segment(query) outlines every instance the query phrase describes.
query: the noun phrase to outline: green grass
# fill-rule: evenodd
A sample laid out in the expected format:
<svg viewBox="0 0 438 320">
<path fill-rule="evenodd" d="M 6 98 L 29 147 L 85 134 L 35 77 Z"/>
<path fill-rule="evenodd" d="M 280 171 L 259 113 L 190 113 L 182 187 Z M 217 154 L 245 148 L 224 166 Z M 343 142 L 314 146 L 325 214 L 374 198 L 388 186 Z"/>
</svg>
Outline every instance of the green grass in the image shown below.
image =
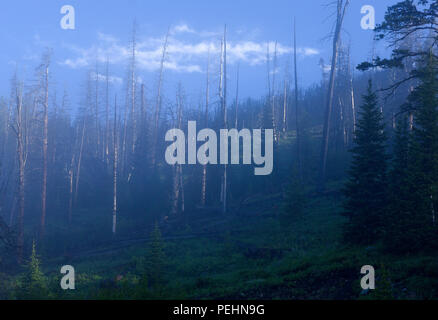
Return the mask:
<svg viewBox="0 0 438 320">
<path fill-rule="evenodd" d="M 437 297 L 438 279 L 438 261 L 435 257 L 423 255 L 401 257 L 383 254 L 379 246 L 365 248 L 344 246 L 341 242 L 342 226 L 345 220 L 341 215 L 341 200 L 336 196 L 330 195 L 311 196 L 300 216 L 286 217 L 277 214 L 276 209 L 266 210 L 255 215 L 236 216 L 219 231 L 219 235 L 212 237 L 202 237 L 183 240 L 165 241 L 166 265 L 163 271 L 165 281 L 160 290 L 153 290 L 142 281 L 148 262 L 148 243 L 143 243 L 97 255 L 77 257 L 67 263 L 63 257 L 43 261 L 43 269 L 48 277 L 53 298 L 64 299 L 293 299 L 369 299 L 378 298 L 380 271 L 383 265 L 388 271 L 393 299 L 432 299 Z M 72 264 L 76 271 L 76 290 L 64 293 L 59 287 L 59 268 L 65 264 Z M 360 287 L 360 268 L 368 263 L 376 268 L 376 291 L 365 294 Z M 338 190 L 339 185 L 329 185 L 328 189 Z M 122 274 L 123 279 L 116 283 L 113 279 Z M 184 232 L 191 233 L 190 227 Z"/>
</svg>

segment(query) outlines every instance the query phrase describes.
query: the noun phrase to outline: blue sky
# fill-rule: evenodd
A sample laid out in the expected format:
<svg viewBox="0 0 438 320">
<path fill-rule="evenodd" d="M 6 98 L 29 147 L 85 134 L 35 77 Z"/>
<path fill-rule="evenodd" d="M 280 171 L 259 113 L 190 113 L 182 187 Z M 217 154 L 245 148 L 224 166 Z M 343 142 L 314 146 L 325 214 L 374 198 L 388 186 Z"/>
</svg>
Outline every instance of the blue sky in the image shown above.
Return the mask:
<svg viewBox="0 0 438 320">
<path fill-rule="evenodd" d="M 296 16 L 297 30 L 297 42 L 299 49 L 299 79 L 301 88 L 320 81 L 321 73 L 319 65 L 320 57 L 328 63 L 331 53 L 331 42 L 326 39 L 333 25 L 333 8 L 324 6 L 332 0 L 302 0 L 252 1 L 241 0 L 203 1 L 174 0 L 148 1 L 133 0 L 117 1 L 72 1 L 68 0 L 34 1 L 15 0 L 2 2 L 0 13 L 0 39 L 2 46 L 0 53 L 1 78 L 0 83 L 0 95 L 7 96 L 9 92 L 9 80 L 17 67 L 19 77 L 30 81 L 46 47 L 53 48 L 52 69 L 52 82 L 60 92 L 65 86 L 72 97 L 72 102 L 77 103 L 88 70 L 95 69 L 96 61 L 102 73 L 104 59 L 109 55 L 113 90 L 123 90 L 123 81 L 128 63 L 128 48 L 134 18 L 138 25 L 138 80 L 143 81 L 150 92 L 155 88 L 160 49 L 165 34 L 169 26 L 171 31 L 165 75 L 165 93 L 172 98 L 178 81 L 182 81 L 190 103 L 197 103 L 204 89 L 205 74 L 208 48 L 210 48 L 212 61 L 211 70 L 217 72 L 219 57 L 217 53 L 224 24 L 227 23 L 229 46 L 229 81 L 230 95 L 234 94 L 236 67 L 240 65 L 240 98 L 261 96 L 266 91 L 266 47 L 268 42 L 272 52 L 276 40 L 278 44 L 278 78 L 282 81 L 283 71 L 290 60 L 292 37 L 292 21 Z M 372 50 L 372 30 L 362 30 L 360 23 L 362 16 L 360 10 L 363 5 L 375 6 L 377 23 L 381 21 L 388 5 L 395 4 L 397 0 L 352 0 L 344 23 L 343 41 L 351 44 L 352 60 L 356 64 L 370 57 Z M 64 5 L 72 5 L 75 9 L 76 30 L 63 30 L 60 26 L 61 15 L 60 8 Z M 382 44 L 376 48 L 378 53 L 385 55 L 386 48 Z"/>
</svg>

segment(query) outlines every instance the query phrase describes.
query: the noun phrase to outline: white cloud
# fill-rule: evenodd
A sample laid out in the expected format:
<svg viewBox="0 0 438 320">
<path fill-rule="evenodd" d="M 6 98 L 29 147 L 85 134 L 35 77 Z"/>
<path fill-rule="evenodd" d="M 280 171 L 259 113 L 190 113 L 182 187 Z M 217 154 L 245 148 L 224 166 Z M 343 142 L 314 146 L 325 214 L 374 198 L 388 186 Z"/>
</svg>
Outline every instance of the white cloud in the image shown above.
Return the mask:
<svg viewBox="0 0 438 320">
<path fill-rule="evenodd" d="M 210 36 L 206 38 L 206 31 L 197 32 L 186 24 L 181 24 L 171 28 L 164 67 L 170 70 L 187 73 L 202 72 L 209 52 L 213 55 L 220 55 L 220 37 L 218 33 L 210 32 Z M 77 68 L 93 66 L 97 61 L 102 63 L 109 59 L 111 64 L 126 64 L 132 54 L 128 46 L 111 35 L 98 33 L 98 43 L 88 48 L 81 48 L 74 46 L 69 47 L 74 56 L 61 61 L 60 64 L 73 68 Z M 229 40 L 227 44 L 227 56 L 229 64 L 242 63 L 254 66 L 266 63 L 267 51 L 267 46 L 269 46 L 271 60 L 274 54 L 275 42 L 259 42 L 252 40 Z M 153 71 L 159 70 L 164 38 L 150 38 L 138 40 L 136 49 L 137 67 L 142 70 Z M 320 54 L 317 49 L 305 47 L 297 50 L 299 56 L 306 57 Z M 278 57 L 292 53 L 292 48 L 277 42 L 276 48 Z M 183 36 L 188 33 L 198 36 L 190 40 Z"/>
<path fill-rule="evenodd" d="M 173 34 L 180 33 L 195 33 L 195 30 L 191 28 L 186 24 L 181 24 L 172 28 L 172 32 Z"/>
</svg>

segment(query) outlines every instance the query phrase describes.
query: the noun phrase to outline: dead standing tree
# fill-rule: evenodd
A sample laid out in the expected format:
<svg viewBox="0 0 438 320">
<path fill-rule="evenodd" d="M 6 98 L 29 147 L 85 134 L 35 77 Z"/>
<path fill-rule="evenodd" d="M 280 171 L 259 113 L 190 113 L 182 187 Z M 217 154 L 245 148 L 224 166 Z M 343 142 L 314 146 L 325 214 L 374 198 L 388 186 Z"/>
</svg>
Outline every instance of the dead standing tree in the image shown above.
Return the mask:
<svg viewBox="0 0 438 320">
<path fill-rule="evenodd" d="M 42 80 L 43 92 L 44 90 L 43 99 L 43 143 L 42 147 L 43 153 L 43 167 L 42 186 L 41 197 L 42 199 L 41 206 L 42 212 L 41 210 L 40 233 L 40 238 L 44 238 L 47 204 L 47 184 L 48 150 L 48 111 L 49 89 L 49 76 L 50 54 L 48 53 L 43 57 L 44 61 L 41 67 L 43 71 Z"/>
<path fill-rule="evenodd" d="M 272 82 L 271 93 L 270 101 L 271 105 L 272 121 L 272 127 L 274 134 L 274 142 L 276 143 L 278 142 L 278 138 L 276 124 L 276 83 L 277 63 L 277 42 L 276 40 L 274 47 L 273 68 Z"/>
<path fill-rule="evenodd" d="M 109 59 L 107 56 L 105 72 L 106 91 L 105 96 L 106 96 L 105 101 L 105 137 L 104 152 L 104 156 L 105 162 L 108 167 L 109 163 L 109 145 L 110 135 L 109 104 Z"/>
<path fill-rule="evenodd" d="M 210 65 L 210 49 L 209 47 L 208 54 L 207 66 L 206 77 L 206 95 L 205 100 L 206 98 L 205 105 L 205 128 L 209 127 L 208 126 L 209 108 L 209 100 L 210 72 L 209 73 Z M 205 207 L 206 201 L 206 195 L 207 173 L 207 165 L 203 165 L 202 174 L 201 195 L 201 205 Z"/>
<path fill-rule="evenodd" d="M 136 107 L 136 85 L 137 87 L 136 78 L 136 23 L 134 22 L 131 48 L 132 50 L 131 56 L 130 77 L 131 111 L 132 134 L 131 147 L 131 151 L 134 155 L 135 150 L 137 134 L 137 130 Z"/>
<path fill-rule="evenodd" d="M 99 116 L 100 112 L 99 107 L 99 83 L 100 79 L 98 66 L 98 62 L 96 59 L 95 76 L 95 85 L 94 108 L 95 116 L 94 114 L 95 125 L 96 145 L 95 154 L 96 158 L 99 158 L 99 154 L 101 142 L 100 135 L 100 127 Z"/>
<path fill-rule="evenodd" d="M 160 65 L 159 78 L 158 82 L 156 102 L 153 128 L 152 147 L 151 151 L 152 153 L 151 157 L 152 163 L 152 167 L 155 168 L 156 162 L 156 151 L 158 140 L 159 119 L 161 110 L 162 102 L 162 88 L 163 76 L 164 66 L 167 50 L 169 36 L 170 32 L 170 27 L 166 34 L 162 50 Z"/>
<path fill-rule="evenodd" d="M 220 70 L 219 95 L 223 120 L 223 129 L 228 129 L 227 118 L 227 57 L 227 45 L 226 34 L 227 30 L 225 25 L 224 29 L 224 33 L 221 45 Z M 225 163 L 223 166 L 223 174 L 221 184 L 221 197 L 222 209 L 223 213 L 226 213 L 227 209 L 227 166 Z"/>
<path fill-rule="evenodd" d="M 298 78 L 297 73 L 298 75 L 297 68 L 297 54 L 296 31 L 296 22 L 294 19 L 294 65 L 295 95 L 296 127 L 296 135 L 297 153 L 298 169 L 300 180 L 302 177 L 302 171 L 303 167 L 302 165 L 301 144 L 301 136 L 299 120 L 299 115 L 298 92 Z"/>
<path fill-rule="evenodd" d="M 115 96 L 114 107 L 114 121 L 113 144 L 113 200 L 112 223 L 112 234 L 115 235 L 117 226 L 117 187 L 118 167 L 118 149 L 119 145 L 118 138 L 118 129 L 117 122 L 118 124 L 117 115 L 117 96 Z"/>
<path fill-rule="evenodd" d="M 26 162 L 25 158 L 24 141 L 23 111 L 22 96 L 22 85 L 16 82 L 16 114 L 15 125 L 12 127 L 16 135 L 17 141 L 18 172 L 18 221 L 17 244 L 17 259 L 19 264 L 21 263 L 23 258 L 24 236 L 24 222 L 25 200 L 25 168 Z"/>
<path fill-rule="evenodd" d="M 342 26 L 346 11 L 349 4 L 350 0 L 337 0 L 336 7 L 337 5 L 337 15 L 335 29 L 333 37 L 333 47 L 331 68 L 330 75 L 330 79 L 328 85 L 327 102 L 324 121 L 320 165 L 320 189 L 323 190 L 325 185 L 329 142 L 330 122 L 333 106 L 333 100 L 336 69 L 338 58 L 340 42 Z"/>
<path fill-rule="evenodd" d="M 238 111 L 239 93 L 239 75 L 240 67 L 238 64 L 237 68 L 237 72 L 236 89 L 235 106 L 235 123 L 234 125 L 235 129 L 238 129 Z"/>
<path fill-rule="evenodd" d="M 184 198 L 183 178 L 182 165 L 178 163 L 174 164 L 172 169 L 173 179 L 173 187 L 171 201 L 171 215 L 174 215 L 178 213 L 178 202 L 181 201 L 181 212 L 184 212 L 185 199 Z M 182 128 L 183 106 L 183 96 L 181 83 L 179 83 L 177 93 L 176 99 L 177 111 L 177 119 L 176 117 L 177 128 L 181 130 Z"/>
</svg>

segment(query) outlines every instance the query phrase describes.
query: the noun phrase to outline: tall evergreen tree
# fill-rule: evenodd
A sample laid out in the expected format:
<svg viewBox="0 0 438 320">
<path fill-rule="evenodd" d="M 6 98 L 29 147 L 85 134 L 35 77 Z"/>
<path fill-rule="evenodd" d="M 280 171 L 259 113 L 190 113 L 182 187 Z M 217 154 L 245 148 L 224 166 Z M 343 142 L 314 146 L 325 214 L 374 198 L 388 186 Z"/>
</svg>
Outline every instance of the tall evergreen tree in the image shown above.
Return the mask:
<svg viewBox="0 0 438 320">
<path fill-rule="evenodd" d="M 349 173 L 349 179 L 345 185 L 344 192 L 347 199 L 345 203 L 345 215 L 349 217 L 349 221 L 345 227 L 344 236 L 347 242 L 361 244 L 370 244 L 376 241 L 381 234 L 382 222 L 382 214 L 386 204 L 386 185 L 387 157 L 385 149 L 386 137 L 384 131 L 384 127 L 382 115 L 378 106 L 378 100 L 376 95 L 372 90 L 372 84 L 370 79 L 367 92 L 363 97 L 364 102 L 359 111 L 359 119 L 357 123 L 357 128 L 355 132 L 354 145 L 351 150 L 352 154 L 352 161 Z"/>
<path fill-rule="evenodd" d="M 409 105 L 414 114 L 414 124 L 412 132 L 412 158 L 410 166 L 411 168 L 410 172 L 414 186 L 411 191 L 414 202 L 411 208 L 415 214 L 412 218 L 410 230 L 416 236 L 411 238 L 411 243 L 416 244 L 417 249 L 422 247 L 431 245 L 435 242 L 437 221 L 436 212 L 438 208 L 438 97 L 437 60 L 431 53 L 423 68 L 419 69 L 419 74 L 420 84 L 411 94 L 409 98 Z"/>
<path fill-rule="evenodd" d="M 409 250 L 412 237 L 410 227 L 415 211 L 415 205 L 413 189 L 415 188 L 415 182 L 411 173 L 411 135 L 409 129 L 407 116 L 403 115 L 397 122 L 395 133 L 392 159 L 388 177 L 388 206 L 384 218 L 384 238 L 386 247 L 392 251 L 399 252 Z"/>
</svg>

